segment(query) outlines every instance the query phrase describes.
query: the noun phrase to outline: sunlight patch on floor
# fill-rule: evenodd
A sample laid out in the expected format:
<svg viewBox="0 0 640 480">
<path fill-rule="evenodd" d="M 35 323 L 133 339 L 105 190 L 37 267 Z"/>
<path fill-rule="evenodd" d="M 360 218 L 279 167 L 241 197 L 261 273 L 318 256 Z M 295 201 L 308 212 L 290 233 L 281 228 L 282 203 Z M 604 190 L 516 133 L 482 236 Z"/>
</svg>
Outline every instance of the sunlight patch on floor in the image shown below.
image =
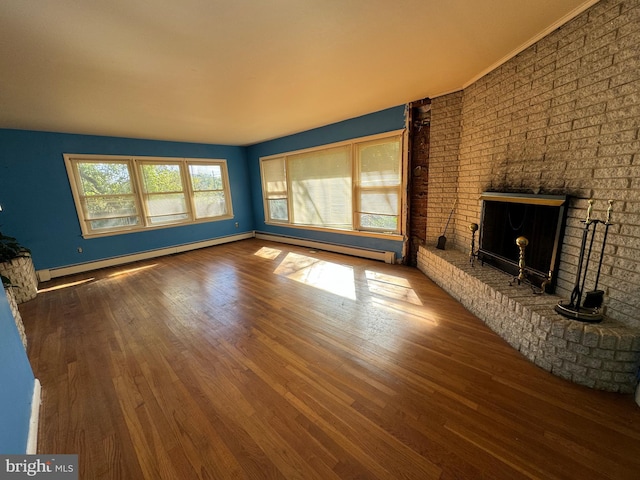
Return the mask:
<svg viewBox="0 0 640 480">
<path fill-rule="evenodd" d="M 96 278 L 93 277 L 89 278 L 77 281 L 54 286 L 48 288 L 38 289 L 38 293 L 44 293 L 63 289 L 79 285 L 93 281 Z"/>
<path fill-rule="evenodd" d="M 405 318 L 407 317 L 411 318 L 421 323 L 428 322 L 433 326 L 437 326 L 439 322 L 437 319 L 437 314 L 427 307 L 421 306 L 417 306 L 407 303 L 400 302 L 383 298 L 375 297 L 372 300 L 373 304 L 392 313 L 401 313 Z"/>
<path fill-rule="evenodd" d="M 275 260 L 282 252 L 282 250 L 271 248 L 265 247 L 263 247 L 253 254 L 255 255 L 266 259 Z"/>
<path fill-rule="evenodd" d="M 410 303 L 414 305 L 422 306 L 423 305 L 418 296 L 412 288 L 409 281 L 404 278 L 367 270 L 365 273 L 369 290 L 371 293 L 392 299 Z"/>
<path fill-rule="evenodd" d="M 128 274 L 135 273 L 157 266 L 157 264 L 150 264 L 152 265 L 147 265 L 129 269 L 121 270 L 112 274 L 108 275 L 109 278 L 115 277 Z"/>
<path fill-rule="evenodd" d="M 335 263 L 323 261 L 309 256 L 292 253 L 288 253 L 286 257 L 275 270 L 274 273 L 304 284 L 350 299 L 355 300 L 356 296 L 354 273 L 353 268 Z"/>
</svg>

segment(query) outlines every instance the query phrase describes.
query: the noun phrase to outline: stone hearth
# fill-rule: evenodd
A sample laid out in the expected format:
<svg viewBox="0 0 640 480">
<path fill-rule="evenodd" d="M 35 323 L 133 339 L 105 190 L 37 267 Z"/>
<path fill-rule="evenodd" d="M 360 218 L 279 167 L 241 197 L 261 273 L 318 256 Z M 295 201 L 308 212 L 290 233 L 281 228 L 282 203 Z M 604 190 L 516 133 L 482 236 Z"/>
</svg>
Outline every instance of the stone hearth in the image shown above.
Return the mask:
<svg viewBox="0 0 640 480">
<path fill-rule="evenodd" d="M 471 266 L 468 255 L 455 250 L 442 250 L 421 246 L 418 252 L 417 266 L 420 270 L 477 316 L 512 346 L 535 364 L 558 376 L 582 385 L 601 390 L 625 393 L 633 393 L 638 382 L 638 372 L 640 365 L 640 332 L 615 321 L 606 318 L 600 324 L 589 324 L 568 319 L 556 313 L 553 308 L 561 298 L 555 295 L 534 295 L 528 285 L 509 285 L 511 276 L 490 266 L 482 265 L 478 262 Z"/>
</svg>

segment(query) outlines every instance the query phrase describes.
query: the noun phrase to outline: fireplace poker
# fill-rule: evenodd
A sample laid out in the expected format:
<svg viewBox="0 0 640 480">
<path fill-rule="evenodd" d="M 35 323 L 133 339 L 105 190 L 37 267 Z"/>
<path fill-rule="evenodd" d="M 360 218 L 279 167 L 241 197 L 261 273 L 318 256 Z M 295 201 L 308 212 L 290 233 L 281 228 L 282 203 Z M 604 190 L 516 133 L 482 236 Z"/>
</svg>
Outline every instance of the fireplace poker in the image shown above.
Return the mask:
<svg viewBox="0 0 640 480">
<path fill-rule="evenodd" d="M 601 249 L 597 272 L 595 280 L 595 284 L 593 290 L 586 292 L 583 308 L 594 308 L 596 309 L 601 307 L 603 302 L 604 292 L 603 290 L 598 290 L 598 285 L 605 249 L 606 242 L 610 225 L 611 225 L 611 216 L 613 205 L 613 200 L 609 200 L 609 206 L 607 210 L 606 219 L 604 224 L 605 228 Z"/>
<path fill-rule="evenodd" d="M 579 307 L 581 302 L 583 292 L 584 292 L 587 274 L 589 267 L 592 250 L 597 226 L 601 222 L 598 220 L 592 220 L 593 228 L 591 232 L 591 236 L 587 253 L 581 285 L 576 307 Z"/>
<path fill-rule="evenodd" d="M 584 222 L 585 224 L 581 244 L 579 261 L 578 262 L 576 278 L 574 288 L 571 294 L 569 307 L 574 308 L 575 306 L 577 312 L 580 306 L 581 294 L 580 283 L 582 272 L 583 261 L 589 229 L 592 222 L 591 217 L 594 199 L 590 199 L 586 218 Z"/>
<path fill-rule="evenodd" d="M 450 212 L 442 235 L 438 237 L 436 248 L 438 249 L 445 250 L 445 247 L 447 239 L 445 235 L 450 221 L 452 216 L 454 212 L 455 207 L 457 203 L 457 197 L 454 202 L 453 206 Z"/>
</svg>

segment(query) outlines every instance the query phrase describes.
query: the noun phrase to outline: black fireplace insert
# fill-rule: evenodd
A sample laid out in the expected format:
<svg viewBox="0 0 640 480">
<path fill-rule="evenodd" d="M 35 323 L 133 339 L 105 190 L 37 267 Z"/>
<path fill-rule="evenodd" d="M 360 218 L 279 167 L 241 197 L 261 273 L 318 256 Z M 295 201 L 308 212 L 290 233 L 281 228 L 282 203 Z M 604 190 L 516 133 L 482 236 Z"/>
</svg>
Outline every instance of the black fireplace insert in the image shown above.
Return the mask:
<svg viewBox="0 0 640 480">
<path fill-rule="evenodd" d="M 525 268 L 526 280 L 550 293 L 555 292 L 556 278 L 560 256 L 560 251 L 566 216 L 567 196 L 513 193 L 485 192 L 481 195 L 482 205 L 478 257 L 480 261 L 491 265 L 517 277 L 519 273 L 519 262 L 520 250 L 516 243 L 517 238 L 524 237 L 529 241 L 525 249 Z"/>
</svg>

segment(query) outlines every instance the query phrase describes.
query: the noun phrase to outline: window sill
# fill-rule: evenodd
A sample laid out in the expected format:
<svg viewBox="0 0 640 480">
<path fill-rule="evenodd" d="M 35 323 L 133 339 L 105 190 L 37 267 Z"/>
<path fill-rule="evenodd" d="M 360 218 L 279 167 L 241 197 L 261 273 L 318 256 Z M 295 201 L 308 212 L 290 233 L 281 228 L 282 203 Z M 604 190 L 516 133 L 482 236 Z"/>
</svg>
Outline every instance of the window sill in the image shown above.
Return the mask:
<svg viewBox="0 0 640 480">
<path fill-rule="evenodd" d="M 210 218 L 194 221 L 178 223 L 174 223 L 163 225 L 140 227 L 130 229 L 96 233 L 83 233 L 82 236 L 85 239 L 91 239 L 112 236 L 143 232 L 178 227 L 183 227 L 208 223 L 212 223 L 225 220 L 230 220 L 235 217 L 232 215 L 226 215 L 220 217 Z"/>
<path fill-rule="evenodd" d="M 396 241 L 404 241 L 404 235 L 397 233 L 389 233 L 366 231 L 349 230 L 333 228 L 297 225 L 285 223 L 269 222 L 265 222 L 265 224 L 270 226 L 303 230 L 323 232 L 337 234 L 362 237 L 375 238 Z"/>
</svg>

